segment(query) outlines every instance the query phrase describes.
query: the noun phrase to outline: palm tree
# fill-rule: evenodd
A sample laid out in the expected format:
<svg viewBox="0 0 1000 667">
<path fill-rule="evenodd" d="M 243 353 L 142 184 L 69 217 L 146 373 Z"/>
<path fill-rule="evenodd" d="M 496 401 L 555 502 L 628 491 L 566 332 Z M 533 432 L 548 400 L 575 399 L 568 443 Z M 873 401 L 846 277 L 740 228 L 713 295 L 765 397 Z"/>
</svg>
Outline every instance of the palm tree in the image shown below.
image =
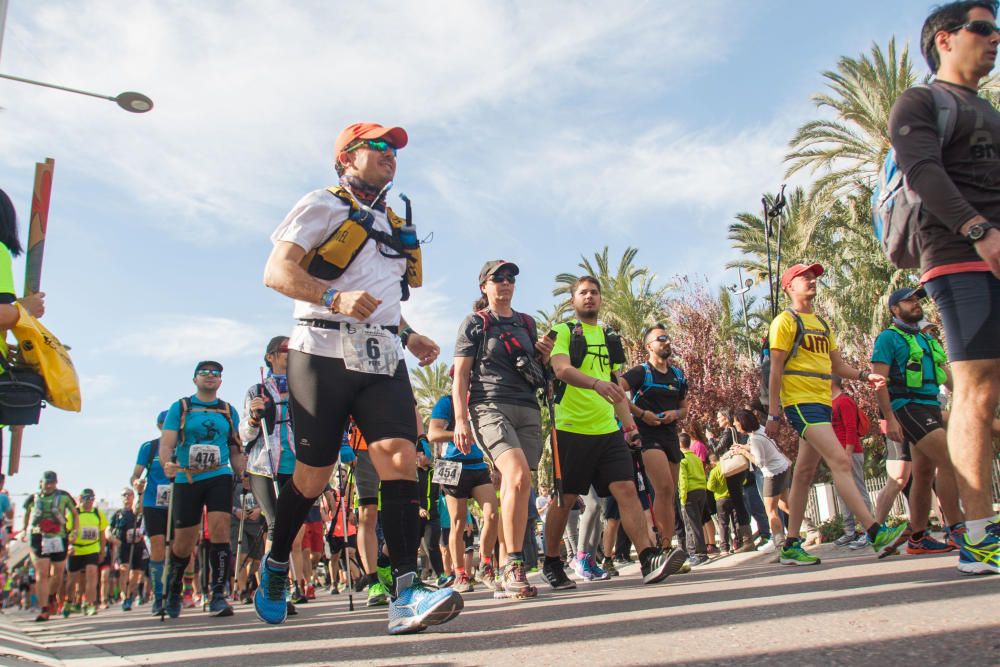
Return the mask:
<svg viewBox="0 0 1000 667">
<path fill-rule="evenodd" d="M 861 54 L 858 58 L 841 57 L 835 70 L 822 73 L 831 92 L 815 94 L 811 97 L 818 108 L 832 110 L 834 118 L 809 121 L 800 127 L 790 142 L 791 152 L 786 156 L 788 177 L 804 169 L 818 175 L 813 192 L 839 195 L 853 191 L 859 183 L 872 184 L 891 145 L 888 133 L 888 118 L 893 104 L 901 93 L 917 81 L 906 45 L 897 55 L 895 38 L 891 38 L 885 53 L 878 44 L 873 44 L 870 55 Z"/>
<path fill-rule="evenodd" d="M 629 359 L 635 363 L 642 358 L 642 335 L 647 327 L 666 318 L 665 297 L 670 285 L 655 287 L 657 276 L 646 267 L 634 266 L 638 249 L 627 247 L 613 272 L 607 245 L 601 252 L 594 254 L 594 265 L 584 256 L 578 266 L 583 270 L 583 274 L 595 277 L 601 285 L 602 299 L 601 319 L 616 329 L 621 336 Z M 557 287 L 553 291 L 553 295 L 566 297 L 558 308 L 568 310 L 570 301 L 570 290 L 578 275 L 563 273 L 556 276 Z"/>
<path fill-rule="evenodd" d="M 448 374 L 449 366 L 444 361 L 423 367 L 416 367 L 410 371 L 414 394 L 418 408 L 425 422 L 429 419 L 433 406 L 443 395 L 450 394 L 452 381 Z"/>
</svg>

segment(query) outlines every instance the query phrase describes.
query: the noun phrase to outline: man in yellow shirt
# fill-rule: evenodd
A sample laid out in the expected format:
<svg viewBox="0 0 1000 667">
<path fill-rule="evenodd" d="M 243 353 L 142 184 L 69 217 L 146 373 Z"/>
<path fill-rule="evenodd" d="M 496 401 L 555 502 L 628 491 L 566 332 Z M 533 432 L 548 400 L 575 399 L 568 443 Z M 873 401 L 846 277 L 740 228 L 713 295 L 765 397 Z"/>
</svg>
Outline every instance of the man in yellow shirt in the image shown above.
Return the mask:
<svg viewBox="0 0 1000 667">
<path fill-rule="evenodd" d="M 105 534 L 108 523 L 105 513 L 94 504 L 95 496 L 93 489 L 86 488 L 81 493 L 78 514 L 78 525 L 74 525 L 75 537 L 69 548 L 68 569 L 71 579 L 70 590 L 84 588 L 86 601 L 83 606 L 84 615 L 93 615 L 97 614 L 98 598 L 97 590 L 98 578 L 98 568 L 105 552 L 106 538 Z M 64 611 L 68 613 L 68 601 Z"/>
<path fill-rule="evenodd" d="M 832 394 L 830 381 L 833 373 L 845 379 L 871 382 L 876 387 L 884 387 L 886 382 L 883 376 L 854 368 L 844 362 L 828 324 L 814 313 L 813 304 L 817 294 L 818 278 L 825 271 L 820 264 L 796 264 L 781 274 L 781 287 L 790 300 L 790 307 L 778 315 L 770 324 L 769 343 L 771 357 L 768 416 L 766 434 L 772 438 L 777 435 L 779 423 L 785 416 L 799 435 L 799 444 L 790 493 L 787 536 L 780 555 L 780 563 L 788 565 L 819 565 L 820 559 L 803 550 L 799 533 L 812 481 L 819 461 L 824 459 L 832 474 L 835 488 L 862 526 L 866 527 L 869 539 L 879 558 L 892 554 L 905 537 L 907 527 L 905 523 L 893 528 L 878 523 L 864 502 L 853 480 L 852 463 L 832 428 Z"/>
</svg>

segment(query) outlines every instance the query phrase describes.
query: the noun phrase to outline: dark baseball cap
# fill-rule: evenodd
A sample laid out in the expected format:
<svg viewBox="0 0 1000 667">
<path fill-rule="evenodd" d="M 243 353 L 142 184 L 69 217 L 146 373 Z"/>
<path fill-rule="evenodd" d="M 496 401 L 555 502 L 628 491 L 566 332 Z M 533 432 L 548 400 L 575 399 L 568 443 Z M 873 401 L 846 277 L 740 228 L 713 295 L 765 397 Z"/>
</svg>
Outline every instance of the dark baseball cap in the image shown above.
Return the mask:
<svg viewBox="0 0 1000 667">
<path fill-rule="evenodd" d="M 90 488 L 84 488 L 79 495 L 81 500 L 90 498 L 91 499 L 96 497 L 94 490 Z"/>
<path fill-rule="evenodd" d="M 895 290 L 889 297 L 888 304 L 890 308 L 896 305 L 901 301 L 909 298 L 915 296 L 919 299 L 926 297 L 926 290 L 922 287 L 906 287 Z"/>
<path fill-rule="evenodd" d="M 508 269 L 512 275 L 519 275 L 519 269 L 517 265 L 512 262 L 500 259 L 496 260 L 487 261 L 482 268 L 479 275 L 479 284 L 482 285 L 494 274 L 503 268 Z"/>
<path fill-rule="evenodd" d="M 194 371 L 195 375 L 200 370 L 204 368 L 215 368 L 222 372 L 223 368 L 222 364 L 216 361 L 208 360 L 198 362 Z"/>
<path fill-rule="evenodd" d="M 43 472 L 41 481 L 44 482 L 54 482 L 52 483 L 58 482 L 58 478 L 56 472 L 51 470 Z"/>
</svg>

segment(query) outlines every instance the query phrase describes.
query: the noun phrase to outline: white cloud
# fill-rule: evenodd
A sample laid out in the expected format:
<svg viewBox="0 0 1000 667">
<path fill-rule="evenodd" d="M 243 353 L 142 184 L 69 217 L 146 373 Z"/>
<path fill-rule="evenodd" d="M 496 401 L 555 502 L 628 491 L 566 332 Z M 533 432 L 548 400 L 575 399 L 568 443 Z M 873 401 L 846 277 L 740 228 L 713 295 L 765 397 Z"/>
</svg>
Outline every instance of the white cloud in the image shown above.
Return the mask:
<svg viewBox="0 0 1000 667">
<path fill-rule="evenodd" d="M 411 299 L 403 304 L 403 314 L 407 322 L 415 331 L 428 336 L 437 343 L 442 350 L 439 360 L 451 364 L 453 347 L 458 326 L 466 314 L 471 311 L 471 297 L 468 303 L 458 302 L 448 294 L 444 281 L 436 281 L 412 291 Z M 411 366 L 413 362 L 412 356 L 408 361 Z"/>
<path fill-rule="evenodd" d="M 149 358 L 161 362 L 191 361 L 193 354 L 201 358 L 214 358 L 219 359 L 259 354 L 268 339 L 268 334 L 261 328 L 230 318 L 176 314 L 158 316 L 138 327 L 130 327 L 129 332 L 115 339 L 110 347 L 132 356 Z"/>
</svg>

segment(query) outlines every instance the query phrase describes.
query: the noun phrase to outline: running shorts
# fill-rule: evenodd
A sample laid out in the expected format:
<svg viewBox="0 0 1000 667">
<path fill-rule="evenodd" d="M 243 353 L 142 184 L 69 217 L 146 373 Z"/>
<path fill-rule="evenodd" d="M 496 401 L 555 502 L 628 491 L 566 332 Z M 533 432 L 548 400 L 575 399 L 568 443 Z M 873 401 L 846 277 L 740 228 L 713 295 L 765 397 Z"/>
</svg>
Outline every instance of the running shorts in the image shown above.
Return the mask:
<svg viewBox="0 0 1000 667">
<path fill-rule="evenodd" d="M 145 569 L 145 562 L 148 557 L 144 541 L 134 543 L 134 550 L 131 544 L 123 542 L 119 545 L 118 552 L 118 562 L 125 565 L 134 570 Z"/>
<path fill-rule="evenodd" d="M 184 528 L 200 525 L 202 518 L 202 507 L 209 512 L 223 512 L 227 514 L 231 513 L 231 503 L 233 479 L 232 475 L 221 475 L 187 484 L 174 484 L 173 513 L 174 528 Z"/>
<path fill-rule="evenodd" d="M 885 439 L 887 453 L 886 457 L 888 461 L 897 461 L 912 462 L 912 456 L 910 446 L 908 442 L 899 443 L 887 437 Z"/>
<path fill-rule="evenodd" d="M 988 272 L 967 272 L 940 276 L 927 282 L 924 287 L 937 306 L 944 328 L 948 360 L 952 362 L 1000 358 L 1000 280 Z"/>
<path fill-rule="evenodd" d="M 444 493 L 449 496 L 458 499 L 467 499 L 472 497 L 473 490 L 483 485 L 487 485 L 492 489 L 493 487 L 489 469 L 485 468 L 471 470 L 467 468 L 463 467 L 457 485 L 453 486 L 442 486 L 441 488 Z"/>
<path fill-rule="evenodd" d="M 810 426 L 825 424 L 832 424 L 832 410 L 831 406 L 818 403 L 800 403 L 784 407 L 784 414 L 800 437 L 805 438 L 805 433 Z"/>
<path fill-rule="evenodd" d="M 156 536 L 165 536 L 167 529 L 167 518 L 168 510 L 165 508 L 151 507 L 143 507 L 142 511 L 143 515 L 143 523 L 146 534 L 151 537 Z"/>
<path fill-rule="evenodd" d="M 354 481 L 357 491 L 359 505 L 378 505 L 379 496 L 380 478 L 370 458 L 370 453 L 366 450 L 357 450 L 356 455 L 356 460 L 354 468 Z"/>
<path fill-rule="evenodd" d="M 933 405 L 917 403 L 907 403 L 894 412 L 906 438 L 908 445 L 915 445 L 932 432 L 940 429 L 944 429 L 944 425 L 941 408 Z"/>
<path fill-rule="evenodd" d="M 88 566 L 98 566 L 100 558 L 100 553 L 91 553 L 93 554 L 79 555 L 71 555 L 68 557 L 67 570 L 71 573 L 78 572 L 85 569 Z"/>
<path fill-rule="evenodd" d="M 521 449 L 531 470 L 537 470 L 542 451 L 542 445 L 540 412 L 537 407 L 508 403 L 483 402 L 470 406 L 471 418 L 477 442 L 487 450 L 491 459 L 495 461 L 504 453 L 513 449 Z"/>
<path fill-rule="evenodd" d="M 679 464 L 682 459 L 683 455 L 680 449 L 678 433 L 675 431 L 667 431 L 659 428 L 655 436 L 643 432 L 640 428 L 640 435 L 642 438 L 642 451 L 655 450 L 659 450 L 664 452 L 671 463 Z"/>
<path fill-rule="evenodd" d="M 302 544 L 302 548 L 314 553 L 322 553 L 324 550 L 324 526 L 322 521 L 317 522 L 307 522 L 303 524 L 304 528 Z"/>
<path fill-rule="evenodd" d="M 353 417 L 368 445 L 389 438 L 398 438 L 414 443 L 416 439 L 416 425 L 413 395 L 406 364 L 400 361 L 393 376 L 363 373 L 346 369 L 343 359 L 328 357 L 290 350 L 287 373 L 290 395 L 290 404 L 295 430 L 297 460 L 314 467 L 324 467 L 336 464 L 349 415 Z"/>
<path fill-rule="evenodd" d="M 342 551 L 345 545 L 345 541 L 343 537 L 330 534 L 326 535 L 326 541 L 329 546 L 331 554 L 336 554 Z M 350 535 L 346 542 L 346 546 L 351 549 L 357 549 L 357 536 L 356 535 Z"/>
<path fill-rule="evenodd" d="M 42 535 L 37 533 L 30 535 L 30 544 L 31 550 L 35 558 L 47 558 L 52 562 L 56 563 L 64 561 L 67 557 L 66 544 L 66 538 L 63 536 L 63 550 L 61 551 L 42 555 Z"/>
<path fill-rule="evenodd" d="M 617 431 L 602 435 L 587 435 L 557 430 L 558 449 L 562 480 L 563 492 L 567 494 L 583 495 L 589 492 L 590 486 L 594 486 L 599 496 L 606 497 L 610 496 L 609 484 L 620 481 L 634 481 L 634 466 L 630 452 L 621 431 Z"/>
<path fill-rule="evenodd" d="M 779 496 L 784 490 L 790 488 L 791 482 L 791 475 L 792 469 L 790 467 L 777 475 L 770 477 L 765 476 L 763 479 L 763 490 L 762 495 L 766 498 L 775 497 Z"/>
</svg>

